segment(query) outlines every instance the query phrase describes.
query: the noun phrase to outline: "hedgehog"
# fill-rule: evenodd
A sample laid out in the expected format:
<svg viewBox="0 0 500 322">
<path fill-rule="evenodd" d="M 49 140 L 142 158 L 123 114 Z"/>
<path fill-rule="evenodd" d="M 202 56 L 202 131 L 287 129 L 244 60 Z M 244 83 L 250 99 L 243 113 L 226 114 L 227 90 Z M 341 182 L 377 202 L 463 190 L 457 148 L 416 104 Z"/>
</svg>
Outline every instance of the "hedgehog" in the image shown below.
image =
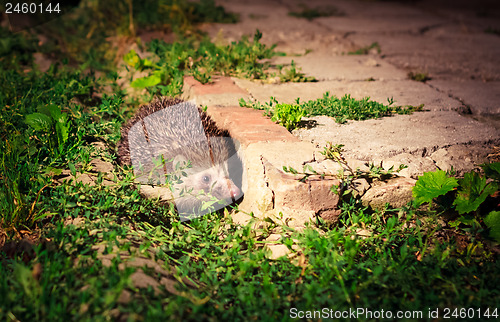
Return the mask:
<svg viewBox="0 0 500 322">
<path fill-rule="evenodd" d="M 242 164 L 237 152 L 237 143 L 230 136 L 227 130 L 219 128 L 206 112 L 191 103 L 179 99 L 161 98 L 141 107 L 137 113 L 122 127 L 121 133 L 122 137 L 118 145 L 118 160 L 123 165 L 132 165 L 137 180 L 141 185 L 141 192 L 150 197 L 158 197 L 162 200 L 174 202 L 182 221 L 203 215 L 211 210 L 217 210 L 233 203 L 242 197 L 241 185 L 242 177 Z"/>
</svg>

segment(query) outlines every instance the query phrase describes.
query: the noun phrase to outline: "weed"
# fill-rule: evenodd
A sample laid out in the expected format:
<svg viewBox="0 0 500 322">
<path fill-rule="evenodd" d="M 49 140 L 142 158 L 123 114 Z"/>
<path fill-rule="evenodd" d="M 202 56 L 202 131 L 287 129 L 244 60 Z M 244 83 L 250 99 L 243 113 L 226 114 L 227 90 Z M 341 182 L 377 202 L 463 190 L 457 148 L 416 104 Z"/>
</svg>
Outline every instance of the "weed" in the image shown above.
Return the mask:
<svg viewBox="0 0 500 322">
<path fill-rule="evenodd" d="M 62 153 L 64 149 L 64 145 L 68 139 L 70 127 L 67 114 L 62 112 L 60 108 L 56 105 L 52 104 L 45 106 L 41 106 L 38 112 L 26 115 L 25 122 L 33 129 L 41 134 L 40 140 L 47 143 L 46 144 L 54 155 L 56 148 L 58 153 Z"/>
<path fill-rule="evenodd" d="M 301 11 L 292 11 L 288 13 L 291 16 L 308 19 L 307 20 L 311 21 L 315 18 L 321 17 L 338 16 L 344 16 L 345 14 L 344 12 L 335 7 L 331 6 L 326 7 L 322 8 L 310 8 L 304 5 L 303 5 Z"/>
<path fill-rule="evenodd" d="M 324 155 L 325 159 L 329 159 L 339 164 L 341 169 L 336 173 L 319 173 L 312 168 L 309 164 L 304 164 L 302 173 L 291 167 L 283 166 L 283 171 L 286 172 L 302 176 L 298 181 L 305 182 L 311 175 L 320 176 L 322 179 L 326 177 L 331 177 L 340 179 L 341 181 L 340 185 L 334 185 L 331 187 L 331 191 L 336 194 L 341 193 L 343 203 L 346 199 L 351 198 L 355 195 L 356 188 L 353 184 L 354 180 L 364 178 L 370 184 L 377 180 L 386 180 L 393 177 L 396 173 L 408 167 L 402 164 L 396 169 L 392 166 L 387 171 L 381 165 L 377 166 L 372 163 L 366 163 L 365 165 L 369 168 L 368 171 L 362 171 L 358 168 L 353 170 L 347 162 L 342 154 L 344 145 L 340 144 L 332 144 L 331 142 L 327 142 L 327 144 L 320 153 Z"/>
<path fill-rule="evenodd" d="M 327 145 L 325 146 L 323 151 L 320 151 L 321 154 L 325 156 L 326 159 L 329 159 L 339 163 L 347 167 L 348 166 L 346 161 L 345 160 L 342 155 L 344 145 L 340 144 L 332 144 L 331 142 L 327 142 Z"/>
<path fill-rule="evenodd" d="M 495 35 L 500 36 L 500 29 L 495 28 L 491 27 L 487 27 L 489 28 L 486 28 L 484 32 L 487 33 Z"/>
<path fill-rule="evenodd" d="M 32 61 L 32 54 L 39 50 L 36 37 L 25 32 L 13 33 L 4 27 L 0 27 L 0 64 L 16 68 L 20 65 L 31 65 Z"/>
<path fill-rule="evenodd" d="M 408 74 L 408 78 L 412 79 L 412 80 L 421 82 L 425 82 L 431 79 L 428 74 L 429 73 L 419 73 L 409 72 Z"/>
<path fill-rule="evenodd" d="M 377 43 L 379 42 L 373 42 L 371 45 L 363 47 L 355 51 L 348 52 L 348 55 L 366 55 L 370 53 L 373 50 L 377 52 L 379 54 L 381 53 L 381 49 L 379 44 Z"/>
<path fill-rule="evenodd" d="M 313 77 L 306 77 L 304 73 L 301 72 L 301 68 L 297 69 L 294 61 L 292 59 L 291 65 L 289 69 L 286 69 L 283 73 L 283 66 L 281 65 L 278 66 L 279 72 L 279 77 L 281 82 L 316 82 L 317 80 Z"/>
<path fill-rule="evenodd" d="M 474 225 L 478 228 L 481 226 L 479 221 L 483 219 L 485 224 L 490 230 L 490 235 L 498 240 L 500 233 L 498 222 L 500 221 L 500 212 L 494 210 L 487 207 L 480 208 L 485 203 L 486 199 L 491 197 L 499 189 L 500 177 L 500 163 L 481 164 L 486 176 L 482 176 L 474 171 L 466 173 L 462 179 L 458 179 L 448 176 L 444 171 L 440 170 L 425 173 L 418 180 L 413 190 L 413 195 L 415 199 L 415 204 L 417 207 L 424 203 L 428 203 L 430 209 L 434 201 L 444 210 L 454 209 L 460 215 L 457 220 L 450 224 L 457 226 L 464 224 L 467 226 Z M 486 181 L 488 177 L 493 181 Z"/>
<path fill-rule="evenodd" d="M 295 128 L 301 120 L 304 115 L 305 111 L 303 109 L 300 105 L 290 104 L 277 104 L 274 109 L 272 118 L 272 121 L 276 122 L 281 125 L 285 127 L 289 131 Z"/>
<path fill-rule="evenodd" d="M 392 114 L 408 114 L 414 111 L 419 111 L 422 107 L 412 107 L 408 106 L 404 107 L 399 106 L 385 105 L 371 100 L 367 97 L 360 100 L 355 99 L 347 94 L 340 99 L 334 96 L 330 96 L 329 92 L 326 92 L 322 98 L 304 103 L 308 116 L 325 115 L 335 118 L 338 123 L 343 123 L 347 120 L 363 120 L 373 118 L 378 118 L 384 116 L 388 116 Z"/>
<path fill-rule="evenodd" d="M 237 14 L 231 13 L 226 12 L 222 6 L 217 6 L 214 0 L 201 0 L 200 2 L 190 3 L 187 4 L 193 6 L 192 12 L 191 10 L 186 10 L 191 13 L 192 18 L 188 19 L 192 22 L 195 23 L 207 22 L 205 23 L 234 23 L 238 22 L 239 18 Z"/>
<path fill-rule="evenodd" d="M 15 68 L 2 69 L 0 73 L 0 136 L 3 140 L 0 144 L 0 176 L 2 180 L 0 187 L 1 202 L 0 207 L 2 214 L 1 225 L 11 234 L 15 236 L 20 229 L 30 229 L 43 218 L 58 212 L 46 205 L 55 186 L 54 177 L 61 175 L 63 169 L 71 169 L 75 176 L 77 169 L 83 169 L 84 165 L 89 163 L 92 149 L 88 140 L 107 140 L 112 143 L 118 141 L 120 120 L 123 121 L 122 106 L 123 101 L 119 95 L 111 97 L 104 94 L 99 105 L 91 107 L 81 105 L 93 102 L 92 95 L 100 86 L 92 74 L 86 75 L 55 64 L 45 73 L 40 73 L 35 70 L 26 73 Z"/>
</svg>

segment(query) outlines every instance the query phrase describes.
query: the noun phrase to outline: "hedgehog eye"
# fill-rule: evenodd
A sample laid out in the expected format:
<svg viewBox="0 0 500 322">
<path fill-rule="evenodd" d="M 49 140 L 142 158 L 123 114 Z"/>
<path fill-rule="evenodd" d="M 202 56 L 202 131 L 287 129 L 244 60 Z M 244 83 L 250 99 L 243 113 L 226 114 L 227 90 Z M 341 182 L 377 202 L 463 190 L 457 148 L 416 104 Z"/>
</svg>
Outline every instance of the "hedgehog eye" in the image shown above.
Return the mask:
<svg viewBox="0 0 500 322">
<path fill-rule="evenodd" d="M 203 176 L 202 180 L 204 181 L 202 182 L 209 183 L 210 181 L 210 176 L 204 175 L 206 176 Z"/>
</svg>

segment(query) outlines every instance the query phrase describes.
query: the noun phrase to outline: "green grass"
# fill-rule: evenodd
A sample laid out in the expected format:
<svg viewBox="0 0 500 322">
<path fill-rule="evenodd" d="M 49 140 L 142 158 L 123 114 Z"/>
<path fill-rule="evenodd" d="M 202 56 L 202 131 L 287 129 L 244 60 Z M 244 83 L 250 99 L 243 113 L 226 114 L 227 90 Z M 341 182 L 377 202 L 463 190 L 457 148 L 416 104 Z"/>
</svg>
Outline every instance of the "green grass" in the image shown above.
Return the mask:
<svg viewBox="0 0 500 322">
<path fill-rule="evenodd" d="M 209 22 L 232 23 L 238 21 L 238 15 L 226 12 L 223 7 L 215 5 L 214 0 L 189 1 L 183 0 L 126 0 L 110 0 L 106 1 L 82 0 L 77 7 L 70 12 L 37 28 L 38 31 L 46 36 L 45 45 L 59 56 L 63 56 L 82 69 L 91 68 L 110 71 L 115 67 L 117 56 L 116 48 L 119 43 L 135 37 L 139 31 L 159 29 L 176 33 L 178 36 L 197 33 L 196 24 Z"/>
<path fill-rule="evenodd" d="M 345 204 L 340 227 L 325 230 L 323 235 L 310 228 L 300 232 L 282 232 L 282 243 L 292 243 L 292 238 L 297 240 L 298 252 L 294 252 L 295 259 L 269 260 L 262 245 L 255 237 L 255 231 L 250 226 L 242 227 L 232 224 L 230 218 L 207 216 L 184 225 L 174 221 L 169 225 L 151 225 L 137 218 L 120 218 L 120 224 L 116 224 L 117 219 L 102 212 L 98 215 L 103 220 L 85 223 L 82 227 L 56 225 L 43 233 L 51 242 L 36 247 L 34 259 L 24 264 L 21 256 L 4 260 L 1 266 L 0 294 L 4 300 L 0 306 L 0 316 L 27 319 L 103 319 L 120 314 L 148 319 L 217 317 L 217 319 L 247 320 L 253 317 L 265 317 L 263 320 L 288 319 L 290 309 L 307 310 L 326 307 L 335 310 L 347 310 L 354 307 L 363 307 L 370 310 L 425 310 L 429 307 L 443 309 L 447 307 L 498 307 L 498 262 L 490 255 L 486 257 L 461 252 L 452 242 L 439 242 L 424 232 L 439 230 L 437 222 L 431 218 L 422 220 L 414 214 L 401 211 L 372 214 L 353 204 Z M 176 267 L 177 279 L 191 278 L 199 287 L 194 288 L 180 285 L 179 290 L 184 296 L 170 294 L 164 290 L 156 293 L 151 289 L 135 289 L 129 277 L 135 269 L 118 270 L 121 259 L 117 256 L 107 268 L 92 247 L 103 244 L 109 250 L 116 245 L 122 252 L 134 254 L 130 242 L 134 237 L 155 254 L 156 260 Z M 132 302 L 120 303 L 119 298 L 123 289 L 137 296 Z M 35 263 L 40 263 L 44 269 L 38 279 L 32 278 Z M 370 232 L 369 237 L 361 237 L 355 232 L 362 227 Z M 145 271 L 151 277 L 158 278 L 153 271 Z"/>
<path fill-rule="evenodd" d="M 267 78 L 267 70 L 269 63 L 261 61 L 279 54 L 274 51 L 274 46 L 268 47 L 260 42 L 262 34 L 257 30 L 252 40 L 245 36 L 240 40 L 227 45 L 219 45 L 212 43 L 207 36 L 200 41 L 196 38 L 186 38 L 172 44 L 156 39 L 147 44 L 147 50 L 154 55 L 149 59 L 141 59 L 135 51 L 130 52 L 123 58 L 132 71 L 146 71 L 148 76 L 134 79 L 130 86 L 140 88 L 146 88 L 152 94 L 168 96 L 175 96 L 181 93 L 184 74 L 193 75 L 195 79 L 203 83 L 211 82 L 213 75 L 238 76 L 253 79 Z"/>
<path fill-rule="evenodd" d="M 2 30 L 9 48 L 0 60 L 0 244 L 6 238 L 7 245 L 0 249 L 0 320 L 42 321 L 49 320 L 174 320 L 290 320 L 290 310 L 294 308 L 301 311 L 318 309 L 347 310 L 359 307 L 371 310 L 420 310 L 454 308 L 499 308 L 499 255 L 491 251 L 489 241 L 467 230 L 450 227 L 434 212 L 420 212 L 411 207 L 375 212 L 365 208 L 354 199 L 341 202 L 342 212 L 338 225 L 328 226 L 322 222 L 298 232 L 274 222 L 266 228 L 254 228 L 251 223 L 245 226 L 236 225 L 228 212 L 208 215 L 182 224 L 171 207 L 141 197 L 132 184 L 134 179 L 130 170 L 117 165 L 115 147 L 120 137 L 119 128 L 137 103 L 125 94 L 116 82 L 116 72 L 97 78 L 91 73 L 60 63 L 42 74 L 31 66 L 36 40 Z M 352 116 L 357 118 L 384 115 L 395 108 L 386 106 L 384 110 L 366 100 L 338 99 L 325 94 L 324 101 L 304 103 L 304 108 L 320 112 L 328 105 L 344 108 L 341 101 L 368 110 L 367 115 L 357 112 Z M 175 295 L 160 286 L 158 290 L 134 286 L 132 278 L 135 271 L 142 271 L 156 281 L 166 278 L 177 284 Z M 272 232 L 281 235 L 280 243 L 291 248 L 291 258 L 270 259 L 265 240 Z M 128 257 L 149 259 L 165 269 L 174 269 L 167 278 L 148 266 L 122 268 Z M 97 174 L 90 169 L 90 161 L 97 158 L 110 163 L 114 169 L 109 173 Z M 76 177 L 85 174 L 93 176 L 97 184 L 91 185 L 72 180 L 68 173 Z M 35 239 L 34 246 L 22 247 L 17 243 L 23 237 Z M 297 111 L 293 106 L 283 106 L 283 112 Z M 131 295 L 131 300 L 123 301 L 124 291 Z M 249 41 L 246 46 L 260 50 L 256 44 Z M 67 223 L 76 218 L 81 224 Z M 104 143 L 104 149 L 97 147 L 96 143 Z"/>
</svg>

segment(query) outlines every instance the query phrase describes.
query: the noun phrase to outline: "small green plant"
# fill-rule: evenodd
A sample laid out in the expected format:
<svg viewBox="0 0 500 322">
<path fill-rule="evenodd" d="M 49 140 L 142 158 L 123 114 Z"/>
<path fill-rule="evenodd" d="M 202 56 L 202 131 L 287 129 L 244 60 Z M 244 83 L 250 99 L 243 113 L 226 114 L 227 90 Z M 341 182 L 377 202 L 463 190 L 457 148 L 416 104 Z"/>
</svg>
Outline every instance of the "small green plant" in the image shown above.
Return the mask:
<svg viewBox="0 0 500 322">
<path fill-rule="evenodd" d="M 495 35 L 500 36 L 500 29 L 496 28 L 494 28 L 490 26 L 491 27 L 486 28 L 484 32 L 486 33 Z"/>
<path fill-rule="evenodd" d="M 279 102 L 273 97 L 271 97 L 269 103 L 265 103 L 263 104 L 257 101 L 253 101 L 253 103 L 250 99 L 249 101 L 245 101 L 245 99 L 241 98 L 238 101 L 240 106 L 243 107 L 251 108 L 257 110 L 261 110 L 265 111 L 265 115 L 270 116 L 272 115 L 271 111 L 273 106 Z"/>
<path fill-rule="evenodd" d="M 320 151 L 321 154 L 325 156 L 326 159 L 329 159 L 337 162 L 343 164 L 341 165 L 349 166 L 342 155 L 344 145 L 342 144 L 334 144 L 331 142 L 327 142 L 327 145 L 325 146 L 323 151 Z"/>
<path fill-rule="evenodd" d="M 398 168 L 394 170 L 394 166 L 392 166 L 387 170 L 383 169 L 382 163 L 382 161 L 380 165 L 376 165 L 373 163 L 368 163 L 369 170 L 368 177 L 373 179 L 384 180 L 391 178 L 394 174 L 399 172 L 402 170 L 407 168 L 409 166 L 402 164 L 400 164 Z"/>
<path fill-rule="evenodd" d="M 408 78 L 412 79 L 412 80 L 421 82 L 425 82 L 431 79 L 428 74 L 429 73 L 423 72 L 425 73 L 411 72 L 411 70 L 408 74 Z"/>
<path fill-rule="evenodd" d="M 381 49 L 379 44 L 377 43 L 379 42 L 373 42 L 371 45 L 363 47 L 355 51 L 348 52 L 348 55 L 366 55 L 370 53 L 370 51 L 375 50 L 379 54 L 381 53 Z"/>
<path fill-rule="evenodd" d="M 424 173 L 418 180 L 415 185 L 413 189 L 413 196 L 415 200 L 415 204 L 417 207 L 424 203 L 428 203 L 430 208 L 435 198 L 442 196 L 455 189 L 458 185 L 457 179 L 448 177 L 445 171 L 437 170 L 438 171 Z"/>
<path fill-rule="evenodd" d="M 297 127 L 305 113 L 304 109 L 300 105 L 294 104 L 277 104 L 273 111 L 273 115 L 271 120 L 283 126 L 290 131 Z"/>
<path fill-rule="evenodd" d="M 337 8 L 332 6 L 329 6 L 321 8 L 320 7 L 316 8 L 310 8 L 306 5 L 302 5 L 302 11 L 292 11 L 288 14 L 295 17 L 304 18 L 310 21 L 314 19 L 320 17 L 339 16 L 343 16 L 346 14 Z"/>
<path fill-rule="evenodd" d="M 281 82 L 316 82 L 317 80 L 313 77 L 306 77 L 304 73 L 301 72 L 301 68 L 297 68 L 294 61 L 292 59 L 291 65 L 289 69 L 286 69 L 283 73 L 283 66 L 281 65 L 278 66 L 279 72 L 279 77 Z"/>
<path fill-rule="evenodd" d="M 63 153 L 64 145 L 68 139 L 70 127 L 70 125 L 67 114 L 62 112 L 60 108 L 56 105 L 52 104 L 45 106 L 41 106 L 38 112 L 27 115 L 25 119 L 26 123 L 36 131 L 42 135 L 41 141 L 47 142 L 48 147 L 53 151 L 57 150 L 59 153 Z"/>
<path fill-rule="evenodd" d="M 499 189 L 500 163 L 482 164 L 481 166 L 485 173 L 485 177 L 474 171 L 472 171 L 464 174 L 464 178 L 458 179 L 449 176 L 446 172 L 439 170 L 432 172 L 428 172 L 419 178 L 413 190 L 413 196 L 417 207 L 424 203 L 428 203 L 430 208 L 434 202 L 444 210 L 452 209 L 456 211 L 460 217 L 450 224 L 456 226 L 463 224 L 474 224 L 480 228 L 479 220 L 483 220 L 486 225 L 490 230 L 490 235 L 499 241 L 500 227 L 498 224 L 500 220 L 500 212 L 487 208 L 481 208 L 485 201 Z"/>
<path fill-rule="evenodd" d="M 213 70 L 209 67 L 205 68 L 201 67 L 200 68 L 194 69 L 192 73 L 193 77 L 198 81 L 203 84 L 206 84 L 211 82 L 212 80 L 212 76 Z"/>
</svg>

